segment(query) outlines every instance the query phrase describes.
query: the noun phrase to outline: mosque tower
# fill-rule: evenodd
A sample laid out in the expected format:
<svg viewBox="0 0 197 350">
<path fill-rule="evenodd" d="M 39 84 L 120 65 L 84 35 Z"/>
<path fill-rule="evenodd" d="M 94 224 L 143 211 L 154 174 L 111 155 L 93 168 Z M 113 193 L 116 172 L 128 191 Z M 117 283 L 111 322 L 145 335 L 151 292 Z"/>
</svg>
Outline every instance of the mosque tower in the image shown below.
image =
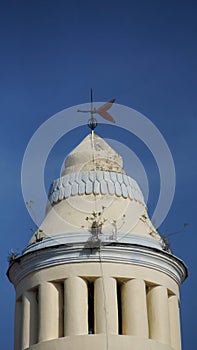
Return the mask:
<svg viewBox="0 0 197 350">
<path fill-rule="evenodd" d="M 53 182 L 49 195 L 45 218 L 39 229 L 33 236 L 21 255 L 11 261 L 8 271 L 8 276 L 16 290 L 15 331 L 15 350 L 76 350 L 80 349 L 93 350 L 181 350 L 179 307 L 179 287 L 187 276 L 187 270 L 183 262 L 171 253 L 163 240 L 149 219 L 141 190 L 135 180 L 125 173 L 122 158 L 101 138 L 92 131 L 67 157 L 61 177 Z"/>
</svg>

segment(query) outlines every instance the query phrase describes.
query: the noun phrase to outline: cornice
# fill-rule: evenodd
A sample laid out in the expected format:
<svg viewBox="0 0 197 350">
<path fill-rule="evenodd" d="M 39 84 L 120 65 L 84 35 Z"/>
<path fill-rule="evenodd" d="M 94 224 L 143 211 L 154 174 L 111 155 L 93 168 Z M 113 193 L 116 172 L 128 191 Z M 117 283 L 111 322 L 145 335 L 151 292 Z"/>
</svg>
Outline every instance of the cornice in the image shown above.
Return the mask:
<svg viewBox="0 0 197 350">
<path fill-rule="evenodd" d="M 10 266 L 7 273 L 8 277 L 12 283 L 16 286 L 19 282 L 22 279 L 32 272 L 47 268 L 64 264 L 77 263 L 101 262 L 122 263 L 145 267 L 163 272 L 165 274 L 174 279 L 179 286 L 187 278 L 187 269 L 183 261 L 171 254 L 157 249 L 133 244 L 121 244 L 116 242 L 100 244 L 99 240 L 92 242 L 87 242 L 85 245 L 80 243 L 76 244 L 69 244 L 57 245 L 53 247 L 46 247 L 42 249 L 27 253 L 15 259 L 15 260 Z"/>
</svg>

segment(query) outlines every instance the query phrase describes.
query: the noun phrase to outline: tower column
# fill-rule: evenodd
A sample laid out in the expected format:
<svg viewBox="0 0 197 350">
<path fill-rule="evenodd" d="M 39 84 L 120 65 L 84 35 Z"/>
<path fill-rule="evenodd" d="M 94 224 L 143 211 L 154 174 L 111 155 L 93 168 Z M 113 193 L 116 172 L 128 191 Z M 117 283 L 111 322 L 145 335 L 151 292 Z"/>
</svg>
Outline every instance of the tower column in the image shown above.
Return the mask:
<svg viewBox="0 0 197 350">
<path fill-rule="evenodd" d="M 15 345 L 14 350 L 21 350 L 21 345 L 22 323 L 21 324 L 22 318 L 22 300 L 18 300 L 16 301 L 15 310 L 15 326 L 14 339 L 14 343 Z"/>
<path fill-rule="evenodd" d="M 87 284 L 85 280 L 79 277 L 70 277 L 65 280 L 64 297 L 64 336 L 70 335 L 87 334 L 88 332 L 88 299 Z"/>
<path fill-rule="evenodd" d="M 153 286 L 155 287 L 150 287 L 150 288 L 147 295 L 148 309 L 149 329 L 149 336 L 152 340 L 153 339 L 157 340 L 166 344 L 170 344 L 170 336 L 169 317 L 168 296 L 167 289 L 163 286 Z"/>
<path fill-rule="evenodd" d="M 22 331 L 21 344 L 21 348 L 22 350 L 28 347 L 29 347 L 30 337 L 30 302 L 28 292 L 26 292 L 22 297 Z"/>
<path fill-rule="evenodd" d="M 169 310 L 170 326 L 171 342 L 171 346 L 176 350 L 181 350 L 181 342 L 180 325 L 179 306 L 179 302 L 177 296 L 175 295 L 171 295 L 169 298 Z"/>
<path fill-rule="evenodd" d="M 147 316 L 146 293 L 146 289 L 145 282 L 142 280 L 133 279 L 126 282 L 122 285 L 121 292 L 122 308 L 123 334 L 127 335 L 142 336 L 148 338 L 148 321 Z"/>
<path fill-rule="evenodd" d="M 94 300 L 95 298 L 95 333 L 111 333 L 118 334 L 118 316 L 117 293 L 117 283 L 115 279 L 110 277 L 101 277 L 96 279 L 94 285 L 95 295 Z"/>
<path fill-rule="evenodd" d="M 21 348 L 24 349 L 37 342 L 37 309 L 36 292 L 34 291 L 27 291 L 22 297 L 22 312 L 21 316 L 22 330 L 21 344 Z M 16 339 L 17 337 L 16 343 L 19 349 L 20 349 L 20 333 L 17 335 L 16 333 Z M 20 312 L 19 307 L 21 307 L 21 305 L 17 305 L 16 311 Z"/>
<path fill-rule="evenodd" d="M 39 321 L 39 327 L 38 340 L 39 342 L 56 338 L 58 338 L 58 321 L 59 313 L 58 306 L 59 308 L 58 301 L 58 293 L 56 287 L 51 283 L 46 282 L 48 283 L 44 283 L 39 286 Z"/>
</svg>

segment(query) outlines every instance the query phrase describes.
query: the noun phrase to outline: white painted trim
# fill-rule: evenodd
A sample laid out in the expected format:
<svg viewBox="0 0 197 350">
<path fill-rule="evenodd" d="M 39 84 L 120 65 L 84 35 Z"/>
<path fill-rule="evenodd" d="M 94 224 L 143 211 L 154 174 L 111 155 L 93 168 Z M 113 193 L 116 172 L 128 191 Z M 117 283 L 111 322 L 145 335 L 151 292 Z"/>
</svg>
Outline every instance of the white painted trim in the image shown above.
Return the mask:
<svg viewBox="0 0 197 350">
<path fill-rule="evenodd" d="M 157 270 L 169 276 L 176 281 L 179 285 L 184 281 L 187 276 L 187 269 L 182 260 L 166 252 L 154 248 L 150 248 L 138 245 L 130 244 L 123 244 L 115 242 L 109 243 L 103 243 L 99 246 L 99 241 L 94 241 L 93 244 L 89 241 L 85 245 L 80 243 L 78 244 L 67 244 L 41 249 L 34 252 L 27 253 L 17 258 L 11 265 L 8 271 L 8 277 L 14 285 L 17 285 L 22 278 L 35 271 L 63 264 L 78 263 L 99 262 L 102 258 L 102 262 L 121 263 L 135 265 Z"/>
</svg>

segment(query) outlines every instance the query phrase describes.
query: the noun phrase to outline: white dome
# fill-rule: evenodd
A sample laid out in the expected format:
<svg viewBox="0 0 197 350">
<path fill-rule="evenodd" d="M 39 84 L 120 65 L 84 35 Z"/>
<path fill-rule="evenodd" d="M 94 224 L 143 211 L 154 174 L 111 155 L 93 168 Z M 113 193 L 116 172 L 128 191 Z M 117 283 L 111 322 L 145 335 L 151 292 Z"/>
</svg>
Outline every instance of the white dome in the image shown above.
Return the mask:
<svg viewBox="0 0 197 350">
<path fill-rule="evenodd" d="M 54 181 L 51 187 L 47 209 L 46 216 L 39 230 L 31 239 L 30 244 L 38 242 L 42 239 L 42 244 L 55 244 L 54 240 L 59 243 L 66 242 L 86 242 L 88 238 L 93 234 L 92 230 L 95 225 L 102 241 L 117 240 L 133 242 L 143 245 L 153 246 L 161 249 L 161 239 L 147 215 L 147 210 L 142 193 L 136 181 L 127 175 L 123 169 L 123 164 L 122 157 L 116 152 L 99 136 L 92 133 L 85 138 L 67 157 L 65 163 L 65 167 L 60 178 Z"/>
</svg>

